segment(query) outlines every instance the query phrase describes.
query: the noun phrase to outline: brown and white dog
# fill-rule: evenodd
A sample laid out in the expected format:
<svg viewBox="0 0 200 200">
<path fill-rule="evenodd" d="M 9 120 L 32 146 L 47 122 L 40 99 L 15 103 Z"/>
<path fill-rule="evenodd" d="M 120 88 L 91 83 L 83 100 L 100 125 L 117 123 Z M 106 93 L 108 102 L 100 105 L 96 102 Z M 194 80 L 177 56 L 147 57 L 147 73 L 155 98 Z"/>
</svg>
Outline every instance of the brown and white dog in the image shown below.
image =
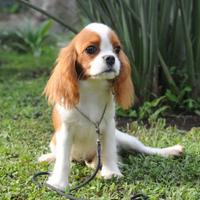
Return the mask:
<svg viewBox="0 0 200 200">
<path fill-rule="evenodd" d="M 100 127 L 102 138 L 102 166 L 101 175 L 107 179 L 113 176 L 121 177 L 122 175 L 118 166 L 117 151 L 117 147 L 127 150 L 134 150 L 142 153 L 151 154 L 155 154 L 163 156 L 180 155 L 183 150 L 182 146 L 178 145 L 166 148 L 154 148 L 146 146 L 134 137 L 120 131 L 115 128 L 115 102 L 125 109 L 129 108 L 132 104 L 134 94 L 134 90 L 131 78 L 131 68 L 128 59 L 122 49 L 120 41 L 114 31 L 106 25 L 98 23 L 92 23 L 87 26 L 79 33 L 74 38 L 69 45 L 61 50 L 57 60 L 57 63 L 45 88 L 44 92 L 48 99 L 53 105 L 53 122 L 55 129 L 55 133 L 50 143 L 51 153 L 43 155 L 39 158 L 39 161 L 55 161 L 54 169 L 47 183 L 62 190 L 67 186 L 71 160 L 84 160 L 88 166 L 95 167 L 96 163 L 96 142 L 97 136 L 94 124 L 92 123 L 77 110 L 77 108 L 85 115 L 94 122 L 99 122 L 103 111 L 106 104 L 107 106 Z"/>
</svg>

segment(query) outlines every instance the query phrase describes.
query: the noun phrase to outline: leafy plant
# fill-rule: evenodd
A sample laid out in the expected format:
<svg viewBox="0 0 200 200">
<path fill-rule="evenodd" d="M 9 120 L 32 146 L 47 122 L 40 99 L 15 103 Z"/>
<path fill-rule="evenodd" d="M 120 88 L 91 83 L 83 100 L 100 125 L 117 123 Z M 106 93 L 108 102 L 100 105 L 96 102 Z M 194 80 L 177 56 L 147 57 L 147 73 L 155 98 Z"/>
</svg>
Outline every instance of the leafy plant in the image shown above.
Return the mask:
<svg viewBox="0 0 200 200">
<path fill-rule="evenodd" d="M 139 109 L 138 116 L 139 114 L 139 119 L 148 119 L 149 117 L 149 120 L 153 121 L 157 119 L 162 116 L 162 114 L 166 112 L 166 110 L 170 107 L 168 106 L 163 104 L 164 99 L 165 101 L 165 96 L 163 96 L 158 98 L 157 98 L 151 101 L 148 101 L 144 102 L 144 103 Z"/>
<path fill-rule="evenodd" d="M 0 43 L 3 45 L 10 46 L 14 49 L 18 51 L 25 52 L 31 52 L 35 55 L 33 56 L 40 56 L 42 52 L 42 48 L 47 40 L 50 39 L 49 30 L 50 29 L 52 25 L 52 21 L 48 20 L 50 21 L 46 21 L 36 27 L 28 23 L 23 27 L 20 28 L 16 31 L 4 32 L 0 34 Z"/>
<path fill-rule="evenodd" d="M 125 111 L 121 108 L 119 106 L 116 110 L 117 117 L 118 116 L 123 117 L 127 117 L 136 118 L 142 120 L 147 120 L 147 119 L 151 122 L 152 122 L 163 116 L 170 107 L 167 105 L 166 104 L 166 98 L 165 96 L 161 96 L 161 97 L 155 99 L 151 101 L 145 101 L 139 108 L 135 109 L 132 109 L 134 108 Z"/>
<path fill-rule="evenodd" d="M 170 102 L 174 105 L 173 107 L 179 106 L 184 100 L 186 95 L 190 92 L 191 92 L 191 88 L 190 87 L 186 87 L 181 90 L 180 91 L 178 94 L 174 94 L 171 90 L 167 90 L 165 94 L 166 97 L 169 101 Z"/>
<path fill-rule="evenodd" d="M 124 110 L 120 107 L 118 107 L 117 106 L 116 111 L 117 116 L 122 117 L 129 117 L 136 118 L 138 115 L 136 111 L 137 110 L 132 109 L 126 110 Z"/>
<path fill-rule="evenodd" d="M 192 112 L 195 113 L 200 116 L 200 100 L 198 97 L 196 100 L 191 98 L 193 97 L 191 95 L 192 89 L 190 87 L 186 86 L 178 93 L 177 94 L 172 92 L 171 90 L 167 90 L 164 96 L 166 97 L 167 102 L 172 110 L 184 110 L 188 112 Z"/>
</svg>

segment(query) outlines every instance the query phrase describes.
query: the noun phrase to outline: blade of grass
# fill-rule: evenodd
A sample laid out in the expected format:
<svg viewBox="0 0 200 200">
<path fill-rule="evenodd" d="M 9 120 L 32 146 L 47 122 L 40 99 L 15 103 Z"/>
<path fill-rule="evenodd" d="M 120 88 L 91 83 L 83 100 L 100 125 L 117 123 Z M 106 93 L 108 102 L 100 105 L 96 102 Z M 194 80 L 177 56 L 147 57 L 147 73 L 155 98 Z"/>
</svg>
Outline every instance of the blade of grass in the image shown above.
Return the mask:
<svg viewBox="0 0 200 200">
<path fill-rule="evenodd" d="M 139 9 L 140 7 L 139 13 L 140 11 L 141 27 L 141 32 L 142 38 L 141 36 L 142 44 L 142 66 L 141 80 L 141 87 L 143 88 L 141 96 L 143 96 L 142 98 L 146 99 L 146 94 L 147 92 L 145 86 L 146 79 L 145 81 L 145 76 L 147 72 L 148 66 L 148 48 L 149 48 L 148 44 L 148 40 L 147 31 L 148 33 L 147 26 L 147 19 L 145 15 L 146 12 L 144 4 L 144 1 L 140 1 L 139 4 Z"/>
<path fill-rule="evenodd" d="M 178 93 L 178 86 L 177 88 L 176 84 L 173 79 L 169 71 L 169 68 L 166 64 L 159 50 L 157 51 L 159 60 L 161 64 L 161 66 L 165 74 L 166 78 L 168 82 L 173 88 L 176 93 Z"/>
<path fill-rule="evenodd" d="M 158 11 L 157 13 L 158 8 L 157 7 L 158 3 L 157 0 L 153 0 L 155 1 L 150 1 L 149 12 L 149 20 L 150 28 L 149 33 L 150 31 L 149 38 L 149 60 L 148 65 L 149 63 L 148 70 L 145 77 L 147 81 L 146 82 L 146 88 L 149 90 L 147 91 L 151 91 L 152 88 L 157 88 L 158 86 L 157 79 L 156 81 L 157 73 L 158 73 L 156 68 L 157 68 L 157 51 L 158 47 L 157 28 Z M 156 90 L 153 91 L 156 92 Z M 154 81 L 154 86 L 153 84 Z M 150 92 L 149 93 L 150 95 Z"/>
<path fill-rule="evenodd" d="M 178 2 L 179 2 L 180 9 L 182 17 L 181 19 L 182 19 L 183 30 L 185 41 L 186 52 L 187 60 L 186 58 L 187 65 L 187 69 L 189 77 L 190 82 L 192 86 L 195 86 L 196 82 L 195 80 L 194 65 L 192 43 L 190 38 L 190 34 L 189 31 L 186 17 L 186 13 L 184 4 L 183 0 L 179 0 Z"/>
</svg>

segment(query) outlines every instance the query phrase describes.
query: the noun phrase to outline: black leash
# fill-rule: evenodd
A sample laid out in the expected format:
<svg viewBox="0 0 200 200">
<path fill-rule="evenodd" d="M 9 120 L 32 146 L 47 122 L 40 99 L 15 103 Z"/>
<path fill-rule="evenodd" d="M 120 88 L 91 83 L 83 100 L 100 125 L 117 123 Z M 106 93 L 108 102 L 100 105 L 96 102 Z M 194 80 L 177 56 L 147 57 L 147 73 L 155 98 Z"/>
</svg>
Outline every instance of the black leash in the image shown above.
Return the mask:
<svg viewBox="0 0 200 200">
<path fill-rule="evenodd" d="M 135 194 L 129 199 L 132 200 L 148 200 L 149 198 L 149 197 L 141 193 L 137 193 L 139 194 Z"/>
<path fill-rule="evenodd" d="M 89 117 L 82 112 L 79 108 L 75 107 L 76 110 L 85 118 L 94 125 L 96 130 L 97 136 L 97 165 L 95 170 L 91 176 L 81 183 L 75 187 L 70 189 L 68 194 L 67 194 L 63 191 L 62 191 L 55 187 L 46 183 L 42 183 L 42 184 L 38 182 L 37 178 L 43 176 L 49 176 L 52 174 L 49 172 L 39 172 L 35 174 L 32 178 L 33 183 L 34 183 L 40 188 L 41 188 L 45 185 L 50 189 L 54 191 L 60 195 L 70 200 L 84 200 L 82 199 L 77 198 L 70 194 L 70 192 L 75 191 L 79 189 L 87 184 L 93 180 L 97 174 L 99 170 L 101 170 L 102 165 L 101 164 L 101 146 L 100 135 L 101 137 L 100 129 L 100 125 L 106 112 L 107 104 L 106 104 L 102 113 L 100 120 L 97 122 L 92 121 Z M 136 194 L 132 196 L 130 200 L 148 200 L 148 197 L 142 194 Z"/>
</svg>

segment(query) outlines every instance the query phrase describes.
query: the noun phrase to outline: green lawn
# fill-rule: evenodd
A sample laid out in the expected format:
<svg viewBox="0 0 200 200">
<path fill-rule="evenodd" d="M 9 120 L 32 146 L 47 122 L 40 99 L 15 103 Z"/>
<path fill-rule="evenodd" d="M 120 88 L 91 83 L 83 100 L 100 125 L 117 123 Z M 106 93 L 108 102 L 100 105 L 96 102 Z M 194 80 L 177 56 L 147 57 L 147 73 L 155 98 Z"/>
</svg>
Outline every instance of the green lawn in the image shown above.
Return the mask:
<svg viewBox="0 0 200 200">
<path fill-rule="evenodd" d="M 50 118 L 51 109 L 49 108 L 45 99 L 41 94 L 47 80 L 50 69 L 54 62 L 56 54 L 55 50 L 46 50 L 44 54 L 39 58 L 35 58 L 30 55 L 21 55 L 11 52 L 6 52 L 2 50 L 0 52 L 0 155 L 0 199 L 28 200 L 46 200 L 63 199 L 56 194 L 45 189 L 38 189 L 31 181 L 31 177 L 35 172 L 43 170 L 52 170 L 52 165 L 37 163 L 37 158 L 43 153 L 48 151 L 48 146 L 52 131 L 52 126 Z M 76 193 L 76 197 L 81 197 L 87 199 L 100 199 L 104 200 L 115 199 L 120 199 L 129 200 L 131 194 L 139 192 L 148 195 L 151 200 L 165 199 L 168 200 L 200 200 L 200 128 L 194 128 L 188 132 L 180 131 L 173 127 L 165 127 L 164 121 L 160 120 L 147 130 L 144 126 L 139 126 L 136 122 L 131 125 L 128 132 L 138 137 L 146 144 L 162 147 L 179 143 L 185 145 L 185 154 L 180 158 L 175 158 L 165 159 L 158 156 L 130 155 L 123 156 L 123 162 L 121 169 L 124 175 L 122 179 L 103 180 L 102 178 L 98 177 L 88 185 Z M 76 185 L 80 179 L 93 172 L 83 165 L 75 162 L 72 166 L 70 181 L 72 185 Z"/>
</svg>

